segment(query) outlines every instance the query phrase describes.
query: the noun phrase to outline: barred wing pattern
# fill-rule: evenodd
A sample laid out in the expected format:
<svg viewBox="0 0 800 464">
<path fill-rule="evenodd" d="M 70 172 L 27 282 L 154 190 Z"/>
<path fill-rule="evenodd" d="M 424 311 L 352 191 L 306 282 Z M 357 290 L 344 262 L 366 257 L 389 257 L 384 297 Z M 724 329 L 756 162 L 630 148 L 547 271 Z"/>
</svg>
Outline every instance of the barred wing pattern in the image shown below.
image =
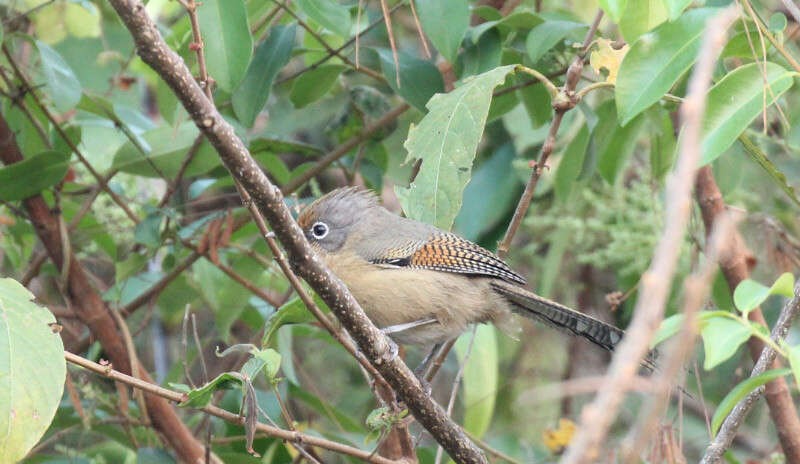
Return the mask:
<svg viewBox="0 0 800 464">
<path fill-rule="evenodd" d="M 511 282 L 524 285 L 526 280 L 491 252 L 465 239 L 449 233 L 439 233 L 426 241 L 410 243 L 406 246 L 387 250 L 381 257 L 370 260 L 375 264 L 414 268 L 499 278 Z"/>
</svg>

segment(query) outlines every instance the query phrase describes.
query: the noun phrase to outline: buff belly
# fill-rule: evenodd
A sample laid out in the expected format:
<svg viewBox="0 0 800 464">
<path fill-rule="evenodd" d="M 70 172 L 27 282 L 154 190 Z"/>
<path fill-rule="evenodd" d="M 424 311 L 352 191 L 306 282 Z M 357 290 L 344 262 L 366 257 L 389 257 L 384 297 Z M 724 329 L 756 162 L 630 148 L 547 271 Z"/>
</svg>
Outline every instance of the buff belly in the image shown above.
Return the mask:
<svg viewBox="0 0 800 464">
<path fill-rule="evenodd" d="M 334 262 L 327 262 L 332 270 L 348 287 L 367 315 L 377 327 L 382 328 L 415 322 L 433 318 L 435 322 L 389 334 L 399 344 L 427 346 L 446 341 L 459 335 L 472 323 L 505 322 L 511 313 L 508 303 L 491 289 L 488 278 L 473 277 L 439 271 L 380 266 L 369 263 L 356 256 L 344 257 L 340 255 Z"/>
</svg>

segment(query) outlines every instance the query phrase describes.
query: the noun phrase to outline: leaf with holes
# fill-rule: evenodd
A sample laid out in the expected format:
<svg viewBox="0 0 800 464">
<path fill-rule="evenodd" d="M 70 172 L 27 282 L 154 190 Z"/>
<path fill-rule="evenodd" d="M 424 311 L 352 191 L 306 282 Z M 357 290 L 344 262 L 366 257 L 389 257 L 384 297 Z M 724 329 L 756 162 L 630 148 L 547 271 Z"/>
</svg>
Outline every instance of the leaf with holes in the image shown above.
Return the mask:
<svg viewBox="0 0 800 464">
<path fill-rule="evenodd" d="M 429 112 L 416 127 L 411 127 L 405 146 L 408 152 L 407 161 L 422 159 L 422 165 L 415 181 L 407 189 L 396 187 L 396 193 L 407 216 L 436 226 L 446 230 L 450 228 L 461 207 L 463 191 L 471 177 L 472 164 L 483 132 L 494 88 L 504 82 L 515 65 L 507 65 L 466 79 L 450 93 L 434 95 L 427 105 Z"/>
</svg>

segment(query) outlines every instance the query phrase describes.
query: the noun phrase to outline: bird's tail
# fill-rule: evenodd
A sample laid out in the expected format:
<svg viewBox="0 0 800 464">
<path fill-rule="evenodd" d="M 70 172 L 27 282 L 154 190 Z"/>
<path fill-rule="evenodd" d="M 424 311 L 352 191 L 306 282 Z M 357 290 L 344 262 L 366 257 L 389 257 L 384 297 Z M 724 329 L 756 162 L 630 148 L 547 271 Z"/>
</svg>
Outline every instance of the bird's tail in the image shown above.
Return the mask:
<svg viewBox="0 0 800 464">
<path fill-rule="evenodd" d="M 492 281 L 492 288 L 510 302 L 514 312 L 528 318 L 533 319 L 572 335 L 581 337 L 608 351 L 613 351 L 624 335 L 624 331 L 614 326 L 555 302 L 537 295 L 510 283 L 499 281 Z M 657 353 L 652 350 L 641 364 L 649 371 L 654 370 Z"/>
</svg>

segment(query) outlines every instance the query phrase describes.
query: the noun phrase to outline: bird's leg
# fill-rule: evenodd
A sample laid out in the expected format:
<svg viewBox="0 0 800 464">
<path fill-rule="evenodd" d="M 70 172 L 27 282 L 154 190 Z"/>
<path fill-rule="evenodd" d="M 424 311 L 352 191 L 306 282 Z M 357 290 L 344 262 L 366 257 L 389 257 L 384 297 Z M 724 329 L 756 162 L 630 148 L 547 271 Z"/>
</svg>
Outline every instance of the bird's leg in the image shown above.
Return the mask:
<svg viewBox="0 0 800 464">
<path fill-rule="evenodd" d="M 442 343 L 436 343 L 425 357 L 421 362 L 414 370 L 415 375 L 420 379 L 423 380 L 427 377 L 428 371 L 431 362 L 438 353 L 442 346 Z"/>
<path fill-rule="evenodd" d="M 384 333 L 384 334 L 389 335 L 393 333 L 401 332 L 418 326 L 425 325 L 432 323 L 438 322 L 438 320 L 434 318 L 426 319 L 388 326 L 381 329 Z"/>
</svg>

